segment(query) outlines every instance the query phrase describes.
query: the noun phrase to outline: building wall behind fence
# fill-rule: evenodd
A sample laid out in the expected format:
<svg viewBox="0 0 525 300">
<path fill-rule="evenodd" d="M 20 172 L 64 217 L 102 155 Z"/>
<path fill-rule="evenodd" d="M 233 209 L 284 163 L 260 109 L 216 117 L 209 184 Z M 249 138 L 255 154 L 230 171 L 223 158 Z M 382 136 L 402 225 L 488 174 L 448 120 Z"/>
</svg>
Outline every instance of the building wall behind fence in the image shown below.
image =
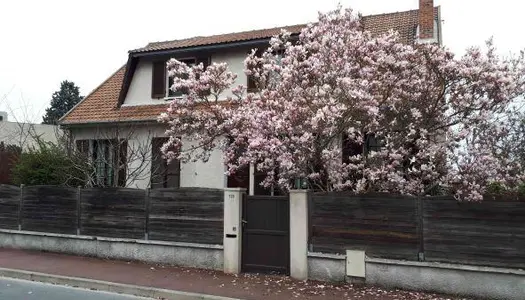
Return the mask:
<svg viewBox="0 0 525 300">
<path fill-rule="evenodd" d="M 176 242 L 204 244 L 222 244 L 223 226 L 223 191 L 216 189 L 190 188 L 146 190 L 123 188 L 75 188 L 56 186 L 25 186 L 19 187 L 0 185 L 0 229 L 13 229 L 62 234 L 95 236 L 113 238 L 142 239 Z"/>
<path fill-rule="evenodd" d="M 520 268 L 525 268 L 525 202 L 502 199 L 494 201 L 488 199 L 482 202 L 472 203 L 459 202 L 451 197 L 408 197 L 388 195 L 358 196 L 342 193 L 318 193 L 311 195 L 310 212 L 310 251 L 317 252 L 343 254 L 345 249 L 354 249 L 365 250 L 368 257 L 455 263 L 475 265 Z"/>
<path fill-rule="evenodd" d="M 118 124 L 114 125 L 87 127 L 74 127 L 70 129 L 74 140 L 97 139 L 106 139 L 119 138 L 128 140 L 127 175 L 127 181 L 126 186 L 130 188 L 141 189 L 145 189 L 151 187 L 151 166 L 152 138 L 162 137 L 166 137 L 165 132 L 167 127 L 161 124 L 142 124 L 128 125 Z M 225 166 L 223 160 L 223 154 L 221 150 L 217 148 L 211 152 L 210 159 L 206 162 L 201 161 L 181 163 L 180 186 L 189 188 L 193 187 L 221 189 L 226 187 L 226 183 Z M 183 138 L 184 147 L 190 147 L 192 142 L 188 141 Z"/>
</svg>

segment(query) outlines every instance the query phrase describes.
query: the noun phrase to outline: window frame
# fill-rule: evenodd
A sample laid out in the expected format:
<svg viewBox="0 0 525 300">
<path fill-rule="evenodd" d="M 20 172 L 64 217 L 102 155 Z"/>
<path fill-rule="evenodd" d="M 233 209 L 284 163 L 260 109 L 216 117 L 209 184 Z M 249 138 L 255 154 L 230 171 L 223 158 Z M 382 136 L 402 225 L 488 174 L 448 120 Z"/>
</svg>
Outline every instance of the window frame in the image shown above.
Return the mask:
<svg viewBox="0 0 525 300">
<path fill-rule="evenodd" d="M 173 188 L 177 189 L 181 187 L 181 164 L 180 160 L 178 160 L 169 164 L 167 162 L 162 156 L 161 158 L 160 147 L 169 139 L 166 137 L 153 137 L 151 140 L 151 155 L 150 178 L 150 188 L 154 189 L 163 188 Z M 169 185 L 171 177 L 179 178 L 175 186 Z M 175 163 L 177 164 L 176 169 L 175 167 L 176 172 L 172 173 L 173 170 L 168 166 L 171 166 Z M 161 161 L 162 165 L 156 167 L 156 163 Z M 155 180 L 160 178 L 162 182 L 154 182 Z"/>
<path fill-rule="evenodd" d="M 168 75 L 168 71 L 166 68 L 165 73 L 165 95 L 164 100 L 166 100 L 181 99 L 185 93 L 182 91 L 177 92 L 173 92 L 170 88 L 171 87 L 170 82 L 170 76 Z M 198 61 L 198 58 L 194 56 L 194 57 L 175 58 L 179 61 L 186 63 L 189 67 L 196 65 Z M 186 61 L 191 61 L 189 60 L 193 60 L 193 64 L 189 65 Z M 176 93 L 178 94 L 171 95 L 170 96 L 170 92 Z"/>
</svg>

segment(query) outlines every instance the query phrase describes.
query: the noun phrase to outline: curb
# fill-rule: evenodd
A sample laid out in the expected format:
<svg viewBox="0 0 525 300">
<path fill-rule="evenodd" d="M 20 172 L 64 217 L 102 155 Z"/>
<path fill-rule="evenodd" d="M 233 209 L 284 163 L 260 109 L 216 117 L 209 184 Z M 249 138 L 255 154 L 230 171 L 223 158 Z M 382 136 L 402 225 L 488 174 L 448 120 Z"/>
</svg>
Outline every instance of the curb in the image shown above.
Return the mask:
<svg viewBox="0 0 525 300">
<path fill-rule="evenodd" d="M 186 292 L 164 289 L 147 287 L 103 281 L 83 278 L 55 275 L 14 269 L 0 268 L 0 277 L 13 278 L 23 280 L 62 285 L 108 292 L 131 295 L 149 298 L 171 300 L 241 300 L 239 299 L 195 293 Z"/>
</svg>

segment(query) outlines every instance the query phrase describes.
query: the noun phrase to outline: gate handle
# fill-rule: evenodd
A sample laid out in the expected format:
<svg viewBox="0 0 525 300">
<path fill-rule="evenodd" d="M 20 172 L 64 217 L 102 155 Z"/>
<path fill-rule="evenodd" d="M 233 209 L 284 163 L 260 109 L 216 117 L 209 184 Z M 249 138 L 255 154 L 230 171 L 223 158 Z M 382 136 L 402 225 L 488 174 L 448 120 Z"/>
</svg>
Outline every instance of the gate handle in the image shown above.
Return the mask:
<svg viewBox="0 0 525 300">
<path fill-rule="evenodd" d="M 243 226 L 248 223 L 246 220 L 242 219 L 241 222 Z"/>
</svg>

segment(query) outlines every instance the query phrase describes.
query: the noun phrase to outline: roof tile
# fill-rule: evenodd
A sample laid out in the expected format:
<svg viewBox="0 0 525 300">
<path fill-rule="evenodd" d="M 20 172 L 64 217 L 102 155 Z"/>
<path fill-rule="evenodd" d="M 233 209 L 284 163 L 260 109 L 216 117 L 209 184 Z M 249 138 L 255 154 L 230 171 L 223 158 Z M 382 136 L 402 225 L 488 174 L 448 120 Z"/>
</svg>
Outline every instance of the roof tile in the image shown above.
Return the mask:
<svg viewBox="0 0 525 300">
<path fill-rule="evenodd" d="M 167 104 L 163 102 L 156 105 L 124 106 L 118 107 L 118 100 L 123 81 L 126 67 L 124 66 L 119 69 L 60 120 L 62 124 L 77 124 L 111 122 L 130 121 L 148 121 L 155 120 L 158 115 L 166 109 Z M 151 43 L 142 48 L 130 51 L 132 53 L 157 51 L 233 42 L 257 39 L 268 38 L 280 33 L 281 29 L 285 29 L 293 33 L 299 33 L 306 24 L 274 28 L 201 37 L 201 36 L 186 39 Z M 392 29 L 399 32 L 401 41 L 409 44 L 414 43 L 419 14 L 417 9 L 412 11 L 399 12 L 377 15 L 365 16 L 363 20 L 365 30 L 368 30 L 374 34 L 384 33 Z M 438 8 L 435 8 L 435 17 L 438 18 Z"/>
</svg>

